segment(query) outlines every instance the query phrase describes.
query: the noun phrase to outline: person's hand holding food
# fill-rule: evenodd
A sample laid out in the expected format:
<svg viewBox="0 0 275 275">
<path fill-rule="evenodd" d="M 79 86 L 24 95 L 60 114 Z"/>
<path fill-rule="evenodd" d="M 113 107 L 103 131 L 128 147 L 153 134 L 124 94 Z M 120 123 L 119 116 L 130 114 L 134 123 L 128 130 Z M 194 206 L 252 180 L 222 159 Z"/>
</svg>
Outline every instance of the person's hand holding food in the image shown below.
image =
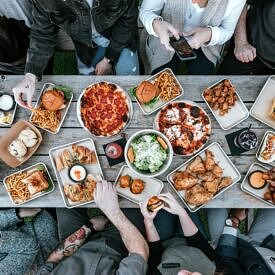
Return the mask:
<svg viewBox="0 0 275 275">
<path fill-rule="evenodd" d="M 185 213 L 186 212 L 185 210 L 179 203 L 171 193 L 163 193 L 157 196 L 166 204 L 163 208 L 163 209 L 172 214 L 180 216 L 183 212 Z"/>
<path fill-rule="evenodd" d="M 212 32 L 211 28 L 207 27 L 199 27 L 187 32 L 183 33 L 183 35 L 187 37 L 190 36 L 192 37 L 188 40 L 189 45 L 194 49 L 198 49 L 202 47 L 202 46 L 210 41 L 212 36 Z"/>
<path fill-rule="evenodd" d="M 112 183 L 108 182 L 104 180 L 102 181 L 97 182 L 97 185 L 94 191 L 94 195 L 95 201 L 97 205 L 108 218 L 117 213 L 120 212 L 120 207 L 119 207 L 117 191 L 116 190 Z"/>
<path fill-rule="evenodd" d="M 18 85 L 13 88 L 13 91 L 16 102 L 22 107 L 27 108 L 31 108 L 32 106 L 32 99 L 35 89 L 36 80 L 36 76 L 34 74 L 28 73 L 25 76 Z"/>
<path fill-rule="evenodd" d="M 150 222 L 152 223 L 157 214 L 160 209 L 161 208 L 158 208 L 152 211 L 149 211 L 148 207 L 148 203 L 151 199 L 152 198 L 148 198 L 148 199 L 144 201 L 139 204 L 141 212 L 144 218 L 144 222 Z"/>
<path fill-rule="evenodd" d="M 157 36 L 159 37 L 161 44 L 163 44 L 167 50 L 172 51 L 174 51 L 170 44 L 170 40 L 171 34 L 178 40 L 180 38 L 179 34 L 180 32 L 171 24 L 165 21 L 157 19 L 156 18 L 153 22 L 153 28 Z"/>
<path fill-rule="evenodd" d="M 244 63 L 248 63 L 253 61 L 256 57 L 256 48 L 247 42 L 241 42 L 237 43 L 235 42 L 234 54 L 237 60 L 238 60 Z"/>
</svg>

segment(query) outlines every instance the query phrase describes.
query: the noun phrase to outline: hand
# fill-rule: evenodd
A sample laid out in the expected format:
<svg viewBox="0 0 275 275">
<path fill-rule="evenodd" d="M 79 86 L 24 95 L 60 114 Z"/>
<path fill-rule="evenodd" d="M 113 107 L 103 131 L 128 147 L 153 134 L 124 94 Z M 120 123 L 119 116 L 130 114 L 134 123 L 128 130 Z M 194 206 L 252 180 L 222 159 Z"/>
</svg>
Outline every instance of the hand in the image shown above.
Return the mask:
<svg viewBox="0 0 275 275">
<path fill-rule="evenodd" d="M 108 218 L 117 213 L 120 212 L 120 209 L 118 201 L 118 197 L 117 192 L 114 186 L 110 183 L 104 180 L 102 181 L 97 182 L 97 185 L 94 191 L 94 195 L 95 201 L 97 205 Z"/>
<path fill-rule="evenodd" d="M 90 220 L 90 221 L 93 225 L 94 230 L 97 231 L 102 231 L 105 227 L 105 226 L 108 221 L 104 216 L 98 216 L 100 217 L 95 217 L 91 219 Z"/>
<path fill-rule="evenodd" d="M 153 222 L 153 221 L 157 214 L 159 210 L 152 212 L 147 209 L 148 200 L 150 199 L 149 197 L 147 200 L 142 202 L 139 204 L 141 212 L 144 218 L 144 221 L 147 222 Z"/>
<path fill-rule="evenodd" d="M 108 75 L 112 74 L 112 65 L 109 63 L 108 59 L 104 57 L 96 66 L 96 67 L 95 71 L 96 75 Z"/>
<path fill-rule="evenodd" d="M 188 40 L 189 45 L 194 49 L 198 49 L 206 43 L 208 43 L 211 39 L 212 33 L 211 28 L 207 27 L 198 27 L 200 28 L 196 28 L 188 32 L 182 34 L 185 36 L 192 36 L 192 38 Z"/>
<path fill-rule="evenodd" d="M 37 215 L 41 210 L 41 208 L 22 208 L 18 209 L 18 216 L 21 218 L 32 217 Z"/>
<path fill-rule="evenodd" d="M 171 193 L 163 193 L 157 196 L 164 201 L 166 205 L 168 205 L 169 206 L 164 206 L 163 209 L 172 214 L 176 215 L 180 215 L 184 212 L 186 213 L 185 209 L 181 206 Z"/>
<path fill-rule="evenodd" d="M 254 60 L 256 56 L 256 48 L 251 45 L 247 42 L 245 43 L 235 43 L 234 56 L 235 54 L 236 59 L 244 63 L 248 63 Z"/>
<path fill-rule="evenodd" d="M 22 81 L 15 87 L 13 89 L 14 96 L 17 103 L 22 107 L 27 108 L 31 108 L 32 106 L 32 99 L 35 89 L 36 80 L 36 76 L 30 73 L 27 73 Z M 24 100 L 23 96 L 24 96 L 27 101 Z"/>
<path fill-rule="evenodd" d="M 159 37 L 161 44 L 163 44 L 167 50 L 172 51 L 174 51 L 169 42 L 170 42 L 170 34 L 172 34 L 177 40 L 180 38 L 179 33 L 179 31 L 171 24 L 165 21 L 163 21 L 155 19 L 153 22 L 153 28 L 157 36 Z"/>
</svg>

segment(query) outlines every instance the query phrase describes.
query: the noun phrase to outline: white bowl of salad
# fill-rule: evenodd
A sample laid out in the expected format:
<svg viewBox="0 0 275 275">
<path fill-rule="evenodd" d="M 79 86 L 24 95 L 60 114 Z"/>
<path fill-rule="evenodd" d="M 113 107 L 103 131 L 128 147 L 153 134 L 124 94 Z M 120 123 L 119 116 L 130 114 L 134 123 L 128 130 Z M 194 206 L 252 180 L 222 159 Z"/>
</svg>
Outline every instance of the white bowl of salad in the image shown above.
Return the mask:
<svg viewBox="0 0 275 275">
<path fill-rule="evenodd" d="M 168 169 L 171 164 L 173 156 L 173 150 L 171 145 L 168 139 L 165 135 L 158 131 L 151 129 L 145 129 L 137 132 L 131 136 L 126 145 L 124 153 L 126 162 L 130 169 L 137 174 L 144 177 L 156 177 L 164 173 Z"/>
</svg>

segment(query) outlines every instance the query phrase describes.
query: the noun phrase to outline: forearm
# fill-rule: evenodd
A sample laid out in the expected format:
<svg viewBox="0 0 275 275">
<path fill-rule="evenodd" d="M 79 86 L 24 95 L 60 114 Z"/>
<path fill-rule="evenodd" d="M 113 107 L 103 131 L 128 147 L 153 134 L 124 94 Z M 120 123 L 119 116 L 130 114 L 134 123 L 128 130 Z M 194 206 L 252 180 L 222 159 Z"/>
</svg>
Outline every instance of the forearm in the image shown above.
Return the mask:
<svg viewBox="0 0 275 275">
<path fill-rule="evenodd" d="M 82 227 L 72 234 L 59 244 L 55 250 L 51 253 L 47 260 L 47 262 L 52 262 L 57 263 L 64 259 L 66 257 L 68 257 L 75 253 L 85 242 L 87 238 L 91 235 L 92 231 L 92 230 L 85 225 L 82 226 Z"/>
<path fill-rule="evenodd" d="M 149 251 L 147 243 L 139 231 L 127 218 L 120 209 L 115 213 L 112 213 L 112 215 L 107 215 L 109 214 L 105 213 L 109 219 L 119 231 L 120 233 L 125 246 L 129 252 L 130 253 L 136 253 L 140 255 L 146 260 L 147 262 L 148 258 Z"/>
<path fill-rule="evenodd" d="M 182 209 L 182 210 L 179 216 L 180 221 L 184 236 L 189 237 L 194 235 L 198 232 L 198 228 L 197 227 L 187 213 L 185 209 Z"/>
<path fill-rule="evenodd" d="M 246 22 L 248 6 L 246 3 L 243 9 L 239 19 L 235 30 L 234 39 L 235 45 L 238 44 L 248 43 L 247 36 Z"/>
<path fill-rule="evenodd" d="M 2 230 L 7 229 L 7 228 L 15 225 L 22 220 L 17 216 L 15 207 L 11 209 L 4 210 L 0 210 L 0 230 Z"/>
<path fill-rule="evenodd" d="M 153 220 L 146 220 L 145 218 L 144 222 L 146 233 L 147 241 L 150 242 L 155 242 L 160 240 L 160 237 L 158 233 L 154 224 Z"/>
</svg>

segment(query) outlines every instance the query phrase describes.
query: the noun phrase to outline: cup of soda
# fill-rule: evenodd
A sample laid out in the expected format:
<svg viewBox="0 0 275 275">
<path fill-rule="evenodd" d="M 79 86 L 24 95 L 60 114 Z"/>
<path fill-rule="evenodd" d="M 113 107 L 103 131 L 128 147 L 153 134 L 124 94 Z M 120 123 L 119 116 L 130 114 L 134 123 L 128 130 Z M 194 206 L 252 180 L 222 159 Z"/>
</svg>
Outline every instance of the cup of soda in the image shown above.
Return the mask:
<svg viewBox="0 0 275 275">
<path fill-rule="evenodd" d="M 235 137 L 235 145 L 247 151 L 251 150 L 255 148 L 256 148 L 258 141 L 257 135 L 252 131 L 249 129 L 247 129 L 243 131 L 239 133 L 240 134 Z"/>
</svg>

